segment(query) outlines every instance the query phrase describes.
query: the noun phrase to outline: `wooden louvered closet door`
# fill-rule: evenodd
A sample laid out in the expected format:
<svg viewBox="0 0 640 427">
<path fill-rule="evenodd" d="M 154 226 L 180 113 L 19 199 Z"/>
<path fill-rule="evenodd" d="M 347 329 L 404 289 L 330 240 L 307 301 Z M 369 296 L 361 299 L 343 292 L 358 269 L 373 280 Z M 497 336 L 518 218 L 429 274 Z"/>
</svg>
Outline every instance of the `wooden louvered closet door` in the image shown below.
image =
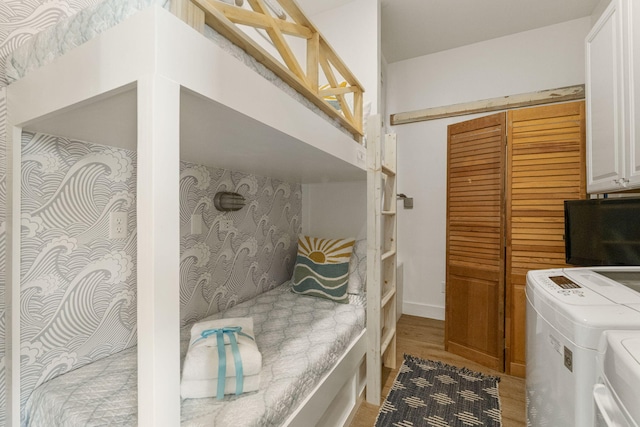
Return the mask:
<svg viewBox="0 0 640 427">
<path fill-rule="evenodd" d="M 584 101 L 508 111 L 507 201 L 506 296 L 506 373 L 525 377 L 525 288 L 527 271 L 565 266 L 564 235 L 564 200 L 585 198 L 585 112 Z"/>
<path fill-rule="evenodd" d="M 449 351 L 497 370 L 502 370 L 504 365 L 504 250 L 503 221 L 504 179 L 505 113 L 486 117 L 449 126 L 448 142 L 446 296 L 445 348 Z"/>
</svg>

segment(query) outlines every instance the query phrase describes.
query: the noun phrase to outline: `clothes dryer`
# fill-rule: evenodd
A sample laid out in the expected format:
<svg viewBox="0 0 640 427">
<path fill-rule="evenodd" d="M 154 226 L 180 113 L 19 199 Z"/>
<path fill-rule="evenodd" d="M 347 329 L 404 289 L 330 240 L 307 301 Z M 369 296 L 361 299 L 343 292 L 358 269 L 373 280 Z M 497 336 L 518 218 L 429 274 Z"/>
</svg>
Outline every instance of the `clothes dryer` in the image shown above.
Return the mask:
<svg viewBox="0 0 640 427">
<path fill-rule="evenodd" d="M 597 360 L 598 375 L 597 383 L 594 387 L 593 393 L 595 412 L 595 427 L 640 427 L 640 331 L 605 331 L 601 339 Z"/>
<path fill-rule="evenodd" d="M 527 376 L 526 380 L 527 398 L 527 420 L 529 426 L 570 427 L 592 427 L 594 421 L 593 388 L 596 382 L 596 358 L 599 341 L 604 331 L 624 329 L 640 330 L 640 271 L 639 267 L 597 267 L 530 271 L 527 275 L 526 295 L 527 299 Z"/>
</svg>

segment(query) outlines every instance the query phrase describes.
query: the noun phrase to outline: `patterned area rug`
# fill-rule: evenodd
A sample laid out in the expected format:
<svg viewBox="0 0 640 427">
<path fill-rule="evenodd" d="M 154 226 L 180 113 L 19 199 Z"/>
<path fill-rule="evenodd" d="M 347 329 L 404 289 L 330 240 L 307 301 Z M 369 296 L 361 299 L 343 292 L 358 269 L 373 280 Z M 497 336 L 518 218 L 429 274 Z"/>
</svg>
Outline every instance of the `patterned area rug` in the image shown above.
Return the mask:
<svg viewBox="0 0 640 427">
<path fill-rule="evenodd" d="M 405 355 L 397 377 L 386 399 L 380 409 L 375 427 L 467 427 L 479 426 L 500 427 L 502 423 L 498 387 L 499 377 L 488 376 L 463 368 L 459 368 L 441 363 Z"/>
</svg>

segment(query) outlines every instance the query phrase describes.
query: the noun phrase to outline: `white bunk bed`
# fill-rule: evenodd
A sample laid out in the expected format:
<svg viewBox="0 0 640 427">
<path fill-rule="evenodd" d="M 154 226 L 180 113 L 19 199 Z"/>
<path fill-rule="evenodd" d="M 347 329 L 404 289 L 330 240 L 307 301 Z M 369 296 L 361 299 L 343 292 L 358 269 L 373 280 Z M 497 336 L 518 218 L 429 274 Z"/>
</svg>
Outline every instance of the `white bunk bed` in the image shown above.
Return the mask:
<svg viewBox="0 0 640 427">
<path fill-rule="evenodd" d="M 180 312 L 178 289 L 179 275 L 179 159 L 302 183 L 366 180 L 366 149 L 349 135 L 300 103 L 162 7 L 154 6 L 141 10 L 123 22 L 15 81 L 8 88 L 8 156 L 7 284 L 7 375 L 8 401 L 7 426 L 20 426 L 20 389 L 20 325 L 21 137 L 23 131 L 58 135 L 137 151 L 137 337 L 137 423 L 142 426 L 175 426 L 180 424 Z M 361 366 L 366 350 L 365 333 L 356 333 L 342 354 L 302 403 L 289 414 L 287 425 L 310 425 L 320 422 L 343 422 L 365 386 Z"/>
<path fill-rule="evenodd" d="M 294 294 L 289 282 L 206 319 L 249 317 L 253 319 L 256 342 L 262 354 L 263 364 L 258 391 L 238 396 L 230 396 L 220 401 L 215 398 L 183 399 L 181 403 L 181 426 L 281 426 L 338 425 L 344 422 L 355 402 L 354 393 L 358 385 L 353 373 L 360 366 L 364 352 L 364 306 L 356 304 L 339 304 L 323 299 Z M 99 360 L 50 380 L 35 389 L 26 406 L 27 425 L 40 427 L 100 425 L 135 426 L 137 421 L 136 392 L 136 347 Z M 191 324 L 182 329 L 180 347 L 182 359 L 189 343 Z M 340 376 L 326 375 L 329 380 L 343 384 L 330 384 L 321 380 L 332 368 L 338 370 Z"/>
</svg>

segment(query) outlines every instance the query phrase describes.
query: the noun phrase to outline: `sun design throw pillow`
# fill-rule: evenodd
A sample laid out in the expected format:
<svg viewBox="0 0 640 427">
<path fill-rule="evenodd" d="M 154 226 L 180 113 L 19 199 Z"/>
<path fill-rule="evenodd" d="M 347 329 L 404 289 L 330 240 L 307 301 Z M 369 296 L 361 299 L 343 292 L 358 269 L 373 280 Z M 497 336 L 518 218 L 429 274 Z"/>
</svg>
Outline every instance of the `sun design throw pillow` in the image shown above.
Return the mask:
<svg viewBox="0 0 640 427">
<path fill-rule="evenodd" d="M 304 236 L 298 238 L 298 251 L 292 279 L 294 292 L 301 294 L 320 297 L 341 303 L 348 303 L 347 289 L 349 273 L 349 263 L 355 241 L 354 239 L 324 239 Z"/>
</svg>

